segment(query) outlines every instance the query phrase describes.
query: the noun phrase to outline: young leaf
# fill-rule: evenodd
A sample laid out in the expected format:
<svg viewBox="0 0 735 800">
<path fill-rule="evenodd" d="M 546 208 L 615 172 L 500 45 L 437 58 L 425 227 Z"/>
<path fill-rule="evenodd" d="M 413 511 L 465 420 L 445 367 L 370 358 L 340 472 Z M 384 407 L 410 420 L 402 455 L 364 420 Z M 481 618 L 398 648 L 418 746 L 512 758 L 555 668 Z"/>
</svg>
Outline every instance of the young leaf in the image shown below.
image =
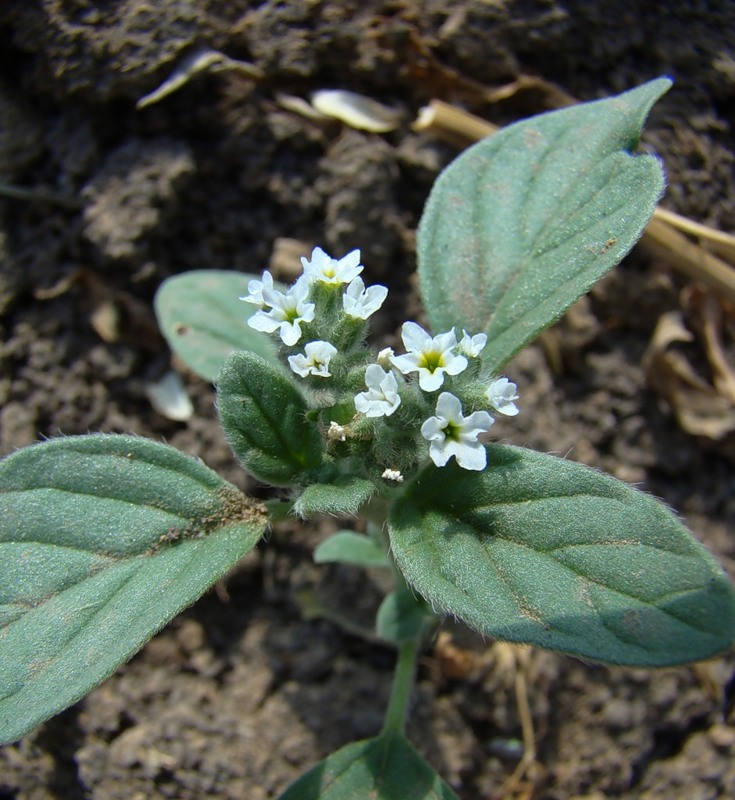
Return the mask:
<svg viewBox="0 0 735 800">
<path fill-rule="evenodd" d="M 528 643 L 602 662 L 650 667 L 680 664 L 708 658 L 728 649 L 735 637 L 735 591 L 717 563 L 662 503 L 610 477 L 574 463 L 521 448 L 490 445 L 486 471 L 473 473 L 451 464 L 443 468 L 427 467 L 395 503 L 389 520 L 392 551 L 407 580 L 434 607 L 456 616 L 485 634 L 504 640 Z"/>
<path fill-rule="evenodd" d="M 77 701 L 121 665 L 174 616 L 193 602 L 255 545 L 267 526 L 263 507 L 241 494 L 200 462 L 164 444 L 128 436 L 94 435 L 52 440 L 17 452 L 0 462 L 0 646 L 0 744 L 16 740 L 49 717 Z"/>
<path fill-rule="evenodd" d="M 256 354 L 246 351 L 232 353 L 227 359 L 217 379 L 217 398 L 219 415 L 226 436 L 233 451 L 244 467 L 262 481 L 279 486 L 297 483 L 322 462 L 323 442 L 316 425 L 306 419 L 307 406 L 304 398 L 286 374 Z"/>
<path fill-rule="evenodd" d="M 305 488 L 301 495 L 294 504 L 293 509 L 297 515 L 308 518 L 316 514 L 328 514 L 345 516 L 353 516 L 357 514 L 360 508 L 375 492 L 375 486 L 370 480 L 354 477 L 350 477 L 325 484 L 318 483 L 312 484 Z"/>
<path fill-rule="evenodd" d="M 365 567 L 390 567 L 390 562 L 387 555 L 372 538 L 363 534 L 358 534 L 351 531 L 339 531 L 321 543 L 315 550 L 313 556 L 315 563 L 342 563 Z"/>
<path fill-rule="evenodd" d="M 383 639 L 394 642 L 399 643 L 413 639 L 420 633 L 429 615 L 422 600 L 418 598 L 407 588 L 402 588 L 386 595 L 379 608 L 376 618 L 376 633 Z"/>
<path fill-rule="evenodd" d="M 457 800 L 456 795 L 421 757 L 401 733 L 393 732 L 375 738 L 349 744 L 332 754 L 313 768 L 288 788 L 279 800 Z"/>
<path fill-rule="evenodd" d="M 235 350 L 251 350 L 272 363 L 277 363 L 277 349 L 270 338 L 248 327 L 247 320 L 257 309 L 238 298 L 247 293 L 248 281 L 258 276 L 233 271 L 213 270 L 197 270 L 170 277 L 160 285 L 155 298 L 155 310 L 160 328 L 171 348 L 196 374 L 208 381 L 214 381 L 228 355 Z"/>
<path fill-rule="evenodd" d="M 616 97 L 556 111 L 515 124 L 467 149 L 438 177 L 427 202 L 418 231 L 419 282 L 426 310 L 435 332 L 457 327 L 489 334 L 483 357 L 492 368 L 499 369 L 519 350 L 556 319 L 632 248 L 651 216 L 665 185 L 659 160 L 649 155 L 633 155 L 644 121 L 653 103 L 671 86 L 669 79 L 659 79 Z"/>
</svg>

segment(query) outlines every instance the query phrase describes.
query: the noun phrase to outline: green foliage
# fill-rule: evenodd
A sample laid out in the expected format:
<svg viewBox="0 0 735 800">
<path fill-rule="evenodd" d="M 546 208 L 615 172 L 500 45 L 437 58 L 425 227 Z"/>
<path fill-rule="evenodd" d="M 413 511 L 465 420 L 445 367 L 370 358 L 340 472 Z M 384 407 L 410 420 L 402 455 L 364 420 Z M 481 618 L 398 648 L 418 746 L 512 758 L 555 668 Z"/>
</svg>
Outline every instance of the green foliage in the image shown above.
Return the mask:
<svg viewBox="0 0 735 800">
<path fill-rule="evenodd" d="M 75 702 L 127 660 L 168 621 L 193 602 L 255 545 L 265 530 L 264 508 L 246 497 L 198 461 L 166 445 L 129 436 L 93 435 L 58 439 L 21 450 L 0 462 L 0 496 L 2 524 L 0 531 L 0 572 L 3 577 L 0 593 L 0 744 L 16 740 L 47 718 Z"/>
<path fill-rule="evenodd" d="M 382 734 L 338 750 L 288 788 L 281 800 L 450 800 L 456 797 L 402 735 L 422 635 L 437 608 L 498 639 L 529 643 L 599 661 L 648 667 L 686 663 L 719 654 L 735 639 L 735 591 L 716 563 L 663 504 L 591 469 L 529 450 L 479 443 L 494 414 L 516 414 L 517 386 L 496 375 L 498 368 L 555 319 L 630 249 L 651 215 L 664 185 L 658 160 L 633 153 L 648 109 L 671 83 L 664 78 L 612 99 L 558 111 L 513 126 L 464 153 L 436 182 L 419 229 L 419 281 L 436 337 L 411 323 L 403 326 L 404 355 L 376 354 L 366 344 L 369 317 L 385 302 L 387 287 L 363 285 L 359 251 L 335 259 L 316 247 L 302 277 L 289 289 L 234 272 L 198 271 L 168 280 L 155 298 L 160 325 L 175 352 L 202 377 L 216 381 L 219 415 L 228 441 L 242 465 L 261 481 L 291 489 L 269 503 L 272 519 L 319 514 L 355 515 L 367 504 L 369 536 L 343 530 L 317 547 L 315 561 L 393 568 L 395 586 L 377 610 L 376 633 L 398 646 L 397 668 Z M 267 512 L 201 464 L 165 445 L 128 436 L 90 436 L 55 440 L 19 452 L 0 463 L 0 742 L 10 742 L 85 695 L 254 546 L 266 527 Z M 300 597 L 303 615 L 346 622 L 307 592 Z M 387 507 L 392 560 L 382 540 Z M 247 292 L 258 310 L 237 298 Z"/>
<path fill-rule="evenodd" d="M 379 608 L 376 618 L 376 631 L 379 637 L 389 641 L 399 643 L 418 638 L 427 620 L 427 611 L 425 603 L 414 595 L 410 589 L 401 587 L 397 590 L 386 595 Z"/>
<path fill-rule="evenodd" d="M 735 591 L 715 561 L 664 505 L 614 479 L 575 463 L 520 448 L 494 445 L 488 446 L 488 466 L 483 473 L 472 473 L 451 465 L 441 469 L 427 467 L 394 505 L 389 521 L 392 551 L 407 580 L 432 606 L 455 616 L 485 634 L 504 640 L 524 642 L 602 662 L 650 667 L 680 664 L 708 658 L 728 649 L 735 637 Z"/>
<path fill-rule="evenodd" d="M 290 379 L 278 368 L 254 353 L 246 351 L 236 351 L 227 358 L 217 379 L 217 397 L 219 416 L 229 444 L 243 466 L 261 480 L 276 486 L 282 486 L 305 481 L 309 474 L 319 467 L 322 459 L 323 441 L 316 425 L 305 418 L 308 408 L 304 398 Z"/>
<path fill-rule="evenodd" d="M 321 543 L 314 551 L 314 562 L 319 563 L 342 563 L 365 567 L 390 567 L 389 556 L 379 546 L 375 540 L 368 536 L 350 531 L 339 531 Z"/>
<path fill-rule="evenodd" d="M 438 177 L 427 203 L 418 232 L 419 279 L 426 310 L 435 331 L 448 330 L 454 325 L 489 334 L 484 357 L 494 371 L 556 319 L 631 249 L 651 216 L 665 186 L 660 164 L 655 157 L 630 153 L 638 144 L 642 125 L 653 103 L 670 87 L 669 79 L 658 79 L 617 97 L 560 110 L 514 124 L 467 150 Z"/>
<path fill-rule="evenodd" d="M 198 270 L 171 277 L 161 284 L 155 297 L 155 309 L 159 325 L 171 348 L 196 374 L 208 381 L 214 381 L 229 354 L 235 350 L 249 350 L 276 364 L 276 346 L 270 338 L 248 327 L 246 321 L 256 310 L 254 306 L 242 302 L 239 297 L 246 293 L 248 281 L 256 276 L 232 271 L 212 270 Z"/>
<path fill-rule="evenodd" d="M 346 477 L 330 483 L 315 483 L 307 487 L 295 503 L 293 509 L 296 514 L 305 518 L 320 514 L 328 514 L 342 516 L 353 516 L 357 514 L 360 508 L 376 491 L 374 484 L 370 480 L 354 477 Z"/>
<path fill-rule="evenodd" d="M 390 732 L 379 737 L 350 744 L 342 748 L 317 765 L 287 789 L 279 800 L 457 800 L 456 795 L 418 754 L 402 734 L 397 732 Z"/>
</svg>

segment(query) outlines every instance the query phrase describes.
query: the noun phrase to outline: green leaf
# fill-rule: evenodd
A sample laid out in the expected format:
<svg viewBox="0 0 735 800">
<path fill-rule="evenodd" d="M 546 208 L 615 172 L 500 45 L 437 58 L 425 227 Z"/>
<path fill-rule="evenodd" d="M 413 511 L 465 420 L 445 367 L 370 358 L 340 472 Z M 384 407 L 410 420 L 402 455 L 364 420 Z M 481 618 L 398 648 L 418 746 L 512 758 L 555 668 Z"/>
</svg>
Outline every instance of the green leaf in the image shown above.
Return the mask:
<svg viewBox="0 0 735 800">
<path fill-rule="evenodd" d="M 375 738 L 349 744 L 331 755 L 313 768 L 288 788 L 279 800 L 457 800 L 456 795 L 418 754 L 401 733 L 392 732 Z"/>
<path fill-rule="evenodd" d="M 365 567 L 390 567 L 390 562 L 387 555 L 371 537 L 349 531 L 339 531 L 321 543 L 314 551 L 313 558 L 316 563 L 342 563 Z"/>
<path fill-rule="evenodd" d="M 306 419 L 307 403 L 291 380 L 280 370 L 256 354 L 247 351 L 233 352 L 227 359 L 217 380 L 217 398 L 219 415 L 226 436 L 233 451 L 244 467 L 262 481 L 279 486 L 289 485 L 307 479 L 310 472 L 318 468 L 322 460 L 323 441 L 316 425 Z"/>
<path fill-rule="evenodd" d="M 163 444 L 130 436 L 93 435 L 52 440 L 21 450 L 0 462 L 0 677 L 0 744 L 14 741 L 54 714 L 77 701 L 121 665 L 174 616 L 193 602 L 255 545 L 267 526 L 263 507 L 241 494 L 200 462 Z"/>
<path fill-rule="evenodd" d="M 235 350 L 251 350 L 272 363 L 277 363 L 277 348 L 269 337 L 248 327 L 247 320 L 258 309 L 238 299 L 247 293 L 248 281 L 259 276 L 223 270 L 197 270 L 170 277 L 160 285 L 155 298 L 155 309 L 159 325 L 172 350 L 198 375 L 208 381 L 214 381 L 228 355 Z"/>
<path fill-rule="evenodd" d="M 379 608 L 376 618 L 376 633 L 381 638 L 393 642 L 400 643 L 414 639 L 419 635 L 429 615 L 424 602 L 415 596 L 409 589 L 402 588 L 386 595 Z"/>
<path fill-rule="evenodd" d="M 360 508 L 376 491 L 374 484 L 370 480 L 354 477 L 347 477 L 325 484 L 320 483 L 312 484 L 305 488 L 301 495 L 294 504 L 293 509 L 296 514 L 305 518 L 318 514 L 328 514 L 340 516 L 353 516 L 357 514 Z"/>
<path fill-rule="evenodd" d="M 602 662 L 652 667 L 680 664 L 708 658 L 728 649 L 735 637 L 735 591 L 717 563 L 662 503 L 612 478 L 577 464 L 521 448 L 493 445 L 488 447 L 488 466 L 484 472 L 466 472 L 452 463 L 444 468 L 426 467 L 395 503 L 389 521 L 392 552 L 408 581 L 435 608 L 456 616 L 483 633 L 502 640 L 524 642 Z"/>
<path fill-rule="evenodd" d="M 473 146 L 455 160 L 437 179 L 425 208 L 418 232 L 419 287 L 434 331 L 450 330 L 455 325 L 473 332 L 486 331 L 489 340 L 482 357 L 495 370 L 554 321 L 632 248 L 651 216 L 665 185 L 660 164 L 655 157 L 630 153 L 638 144 L 642 125 L 653 103 L 671 86 L 669 79 L 659 79 L 616 97 L 541 115 L 511 126 Z"/>
</svg>

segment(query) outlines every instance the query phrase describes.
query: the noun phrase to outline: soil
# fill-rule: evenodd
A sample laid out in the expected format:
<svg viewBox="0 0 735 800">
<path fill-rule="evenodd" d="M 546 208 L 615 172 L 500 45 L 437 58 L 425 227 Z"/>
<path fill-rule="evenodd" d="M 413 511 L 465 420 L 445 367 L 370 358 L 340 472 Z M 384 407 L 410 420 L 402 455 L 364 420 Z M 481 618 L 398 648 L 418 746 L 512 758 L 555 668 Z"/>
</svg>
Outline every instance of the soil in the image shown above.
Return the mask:
<svg viewBox="0 0 735 800">
<path fill-rule="evenodd" d="M 401 322 L 420 313 L 413 280 L 416 226 L 431 183 L 458 150 L 409 127 L 420 107 L 436 96 L 500 124 L 548 109 L 554 95 L 533 87 L 491 104 L 487 92 L 522 75 L 539 76 L 580 100 L 606 96 L 666 73 L 677 83 L 652 112 L 644 143 L 665 161 L 669 186 L 665 206 L 725 230 L 735 230 L 735 5 L 727 0 L 668 4 L 578 0 L 270 1 L 180 0 L 90 3 L 86 0 L 6 0 L 0 13 L 0 450 L 4 455 L 44 437 L 93 431 L 131 432 L 162 440 L 199 457 L 243 489 L 261 492 L 232 462 L 214 414 L 212 387 L 178 366 L 197 411 L 189 422 L 171 422 L 151 408 L 144 386 L 170 369 L 173 360 L 155 326 L 151 298 L 169 275 L 207 267 L 258 272 L 288 251 L 306 255 L 317 244 L 337 256 L 359 246 L 368 278 L 388 284 L 392 295 L 375 329 L 376 341 L 391 343 Z M 379 578 L 345 567 L 316 568 L 310 552 L 337 524 L 331 520 L 308 527 L 281 526 L 222 583 L 172 623 L 119 672 L 82 701 L 15 745 L 0 749 L 0 800 L 68 798 L 273 798 L 309 766 L 343 744 L 378 732 L 395 659 L 391 650 L 301 611 L 305 591 L 368 622 L 380 598 Z M 735 666 L 733 654 L 695 667 L 650 672 L 588 665 L 556 654 L 510 649 L 451 626 L 423 655 L 408 736 L 462 798 L 708 800 L 735 797 L 735 728 L 724 707 L 724 689 Z M 674 507 L 731 573 L 735 575 L 735 505 L 732 440 L 712 441 L 685 433 L 647 382 L 642 361 L 660 314 L 680 308 L 681 278 L 637 249 L 568 314 L 548 339 L 529 348 L 507 370 L 520 387 L 523 414 L 496 427 L 500 439 L 579 460 L 639 485 Z M 278 105 L 280 94 L 304 97 L 321 88 L 349 88 L 403 111 L 400 128 L 382 136 L 307 118 Z M 258 65 L 264 76 L 256 80 L 236 70 L 204 73 L 160 102 L 136 111 L 136 100 L 160 86 L 180 60 L 200 47 Z M 508 783 L 522 753 L 517 676 L 527 684 L 537 760 L 518 780 Z"/>
</svg>

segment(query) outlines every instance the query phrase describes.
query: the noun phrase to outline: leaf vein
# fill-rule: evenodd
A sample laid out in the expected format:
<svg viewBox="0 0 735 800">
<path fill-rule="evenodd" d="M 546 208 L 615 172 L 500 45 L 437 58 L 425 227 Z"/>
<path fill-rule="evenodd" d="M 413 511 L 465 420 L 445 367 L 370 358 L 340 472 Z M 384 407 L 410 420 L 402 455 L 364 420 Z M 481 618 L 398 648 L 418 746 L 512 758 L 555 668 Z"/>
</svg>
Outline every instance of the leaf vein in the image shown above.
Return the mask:
<svg viewBox="0 0 735 800">
<path fill-rule="evenodd" d="M 121 590 L 137 576 L 137 570 L 134 570 L 122 583 L 117 586 L 113 593 L 100 603 L 91 616 L 85 620 L 85 624 L 72 633 L 48 660 L 41 672 L 45 671 L 56 661 L 62 658 L 71 648 L 72 643 L 82 634 L 83 634 L 89 625 L 110 603 Z M 3 702 L 26 689 L 29 681 L 24 681 L 18 688 L 6 695 L 3 699 Z M 29 680 L 35 680 L 39 673 L 37 672 L 31 676 Z"/>
<path fill-rule="evenodd" d="M 657 604 L 659 598 L 649 601 L 623 590 L 612 587 L 554 558 L 554 560 L 561 568 L 567 570 L 572 574 L 608 592 L 619 595 L 634 603 L 645 607 L 654 609 L 701 633 L 709 633 L 708 629 L 699 627 L 687 620 L 681 618 L 668 609 L 661 609 Z M 483 546 L 483 551 L 492 563 L 495 573 L 508 590 L 518 611 L 521 616 L 524 605 L 521 599 L 524 593 L 513 585 L 513 579 L 497 568 L 497 559 L 487 546 Z M 506 542 L 534 553 L 543 552 L 532 547 L 526 543 L 500 536 Z M 459 523 L 473 529 L 473 525 L 465 521 L 457 514 L 453 515 L 447 514 L 449 518 L 453 518 Z M 461 590 L 453 580 L 452 585 L 467 595 L 467 591 Z M 626 644 L 625 640 L 617 636 L 614 631 L 609 631 L 621 641 Z M 434 547 L 435 555 L 440 557 L 439 548 Z"/>
<path fill-rule="evenodd" d="M 134 501 L 113 495 L 78 489 L 68 489 L 63 487 L 51 485 L 35 485 L 31 487 L 20 489 L 3 490 L 2 494 L 20 494 L 40 490 L 48 490 L 76 496 L 81 496 L 93 498 L 99 500 L 106 500 L 128 506 L 147 508 L 155 511 L 164 513 L 182 520 L 187 520 L 187 518 L 179 512 L 165 508 L 161 506 L 151 502 Z"/>
</svg>

